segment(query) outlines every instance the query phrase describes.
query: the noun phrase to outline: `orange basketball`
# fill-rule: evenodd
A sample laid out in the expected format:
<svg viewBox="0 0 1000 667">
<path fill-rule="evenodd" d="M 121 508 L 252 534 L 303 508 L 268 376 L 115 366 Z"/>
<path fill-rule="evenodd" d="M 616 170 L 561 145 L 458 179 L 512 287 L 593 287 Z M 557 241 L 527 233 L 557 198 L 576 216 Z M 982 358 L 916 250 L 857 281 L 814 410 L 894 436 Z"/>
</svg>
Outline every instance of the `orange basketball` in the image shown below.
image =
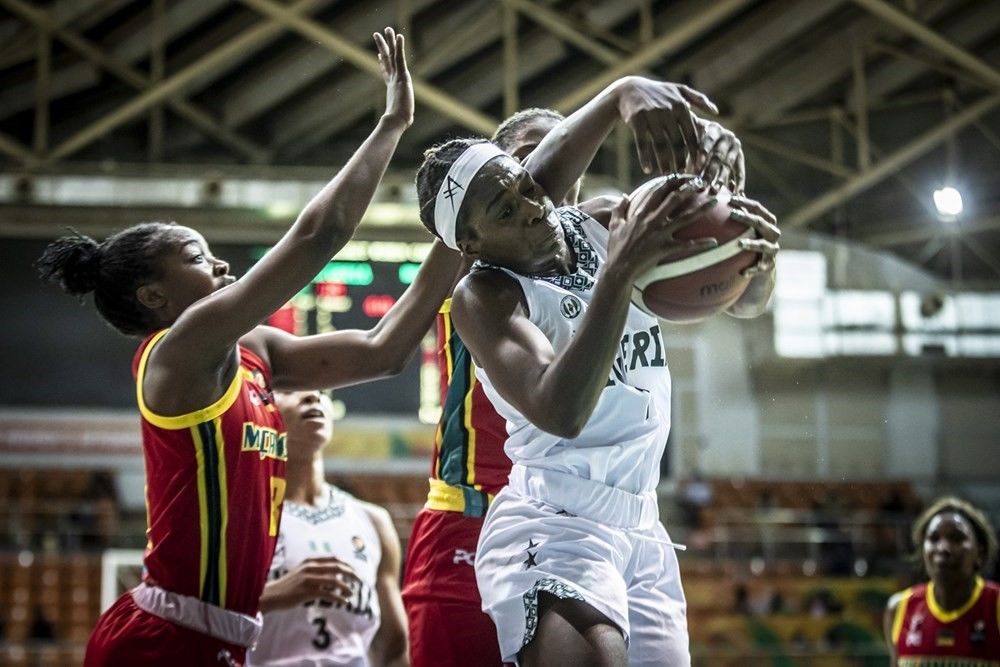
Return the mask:
<svg viewBox="0 0 1000 667">
<path fill-rule="evenodd" d="M 730 219 L 730 209 L 728 203 L 731 193 L 724 189 L 717 195 L 719 203 L 690 225 L 677 233 L 676 238 L 684 240 L 712 237 L 718 241 L 718 247 L 684 256 L 657 265 L 634 283 L 632 302 L 648 313 L 669 321 L 681 323 L 699 321 L 726 309 L 738 300 L 751 280 L 741 275 L 741 271 L 754 265 L 757 260 L 757 253 L 739 249 L 739 241 L 744 238 L 754 238 L 755 233 L 745 225 Z M 655 190 L 665 178 L 657 178 L 641 186 L 630 195 L 630 207 L 638 205 Z M 704 191 L 697 200 L 702 203 L 712 195 Z"/>
</svg>

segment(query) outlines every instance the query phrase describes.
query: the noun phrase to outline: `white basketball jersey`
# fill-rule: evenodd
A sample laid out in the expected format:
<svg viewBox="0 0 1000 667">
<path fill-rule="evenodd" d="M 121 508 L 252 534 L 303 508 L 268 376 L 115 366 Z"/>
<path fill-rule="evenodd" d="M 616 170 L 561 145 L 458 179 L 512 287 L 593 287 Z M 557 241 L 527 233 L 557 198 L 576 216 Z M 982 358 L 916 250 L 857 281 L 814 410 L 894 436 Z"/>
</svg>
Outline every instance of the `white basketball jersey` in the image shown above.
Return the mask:
<svg viewBox="0 0 1000 667">
<path fill-rule="evenodd" d="M 327 505 L 317 508 L 288 501 L 284 503 L 277 544 L 268 580 L 280 579 L 309 557 L 334 556 L 351 566 L 363 583 L 347 607 L 315 599 L 295 608 L 278 610 L 264 614 L 262 631 L 256 648 L 247 655 L 247 665 L 292 666 L 334 666 L 365 667 L 369 664 L 368 651 L 380 623 L 380 610 L 376 589 L 377 572 L 381 557 L 381 543 L 377 532 L 364 508 L 354 497 L 330 485 Z"/>
<path fill-rule="evenodd" d="M 506 453 L 513 463 L 529 467 L 553 470 L 592 480 L 633 493 L 654 491 L 659 479 L 659 463 L 669 433 L 670 421 L 670 380 L 663 341 L 657 320 L 631 304 L 618 349 L 606 386 L 588 422 L 577 438 L 567 439 L 545 432 L 530 422 L 499 395 L 486 373 L 477 366 L 476 373 L 488 397 L 507 422 Z M 576 272 L 568 275 L 536 277 L 526 276 L 502 269 L 519 282 L 526 299 L 529 319 L 547 337 L 557 354 L 568 345 L 585 316 L 607 255 L 608 232 L 600 223 L 574 207 L 564 207 L 557 210 L 567 237 L 576 255 Z"/>
</svg>

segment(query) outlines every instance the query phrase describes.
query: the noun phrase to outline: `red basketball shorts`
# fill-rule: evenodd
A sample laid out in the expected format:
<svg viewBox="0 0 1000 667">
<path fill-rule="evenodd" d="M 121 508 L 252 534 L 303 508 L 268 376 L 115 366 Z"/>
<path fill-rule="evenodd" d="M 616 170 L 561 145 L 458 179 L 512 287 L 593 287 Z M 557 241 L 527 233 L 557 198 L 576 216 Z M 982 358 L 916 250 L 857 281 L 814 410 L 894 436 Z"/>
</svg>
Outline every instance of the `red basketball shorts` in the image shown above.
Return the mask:
<svg viewBox="0 0 1000 667">
<path fill-rule="evenodd" d="M 416 519 L 408 546 L 402 595 L 409 621 L 410 658 L 412 667 L 498 667 L 504 664 L 500 657 L 496 628 L 491 619 L 481 611 L 481 602 L 474 571 L 475 550 L 484 519 L 455 512 L 422 509 Z"/>
<path fill-rule="evenodd" d="M 124 593 L 100 618 L 87 644 L 84 667 L 116 667 L 126 665 L 138 665 L 158 667 L 196 666 L 223 667 L 240 667 L 244 666 L 246 649 L 185 628 L 139 609 L 134 602 L 131 593 Z"/>
</svg>

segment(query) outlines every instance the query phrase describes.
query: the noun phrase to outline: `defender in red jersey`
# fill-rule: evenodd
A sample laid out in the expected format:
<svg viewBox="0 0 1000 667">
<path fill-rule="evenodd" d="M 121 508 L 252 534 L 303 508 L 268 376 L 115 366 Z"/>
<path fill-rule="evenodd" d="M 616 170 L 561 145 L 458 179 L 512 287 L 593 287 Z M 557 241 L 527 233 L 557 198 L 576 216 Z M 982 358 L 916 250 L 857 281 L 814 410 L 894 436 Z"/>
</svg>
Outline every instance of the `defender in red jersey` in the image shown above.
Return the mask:
<svg viewBox="0 0 1000 667">
<path fill-rule="evenodd" d="M 912 540 L 922 550 L 923 562 L 930 581 L 901 591 L 890 599 L 884 619 L 886 638 L 894 665 L 901 667 L 1000 667 L 1000 586 L 980 576 L 995 560 L 997 553 L 997 537 L 987 517 L 970 503 L 948 496 L 937 501 L 914 522 Z"/>
<path fill-rule="evenodd" d="M 148 541 L 143 584 L 121 597 L 99 620 L 87 648 L 85 665 L 241 665 L 260 630 L 259 600 L 274 549 L 285 486 L 286 443 L 283 422 L 272 401 L 271 389 L 308 390 L 355 383 L 397 372 L 416 348 L 453 281 L 460 262 L 457 255 L 437 245 L 405 295 L 372 331 L 342 331 L 300 339 L 259 324 L 301 290 L 349 239 L 367 207 L 402 134 L 412 121 L 413 95 L 401 37 L 389 28 L 374 36 L 387 89 L 386 111 L 372 134 L 326 187 L 310 202 L 284 237 L 239 281 L 229 274 L 228 264 L 213 257 L 203 237 L 194 230 L 172 224 L 146 223 L 125 230 L 100 243 L 78 234 L 52 242 L 38 262 L 39 273 L 75 295 L 94 291 L 96 308 L 109 323 L 124 334 L 144 337 L 134 364 L 147 476 Z"/>
</svg>

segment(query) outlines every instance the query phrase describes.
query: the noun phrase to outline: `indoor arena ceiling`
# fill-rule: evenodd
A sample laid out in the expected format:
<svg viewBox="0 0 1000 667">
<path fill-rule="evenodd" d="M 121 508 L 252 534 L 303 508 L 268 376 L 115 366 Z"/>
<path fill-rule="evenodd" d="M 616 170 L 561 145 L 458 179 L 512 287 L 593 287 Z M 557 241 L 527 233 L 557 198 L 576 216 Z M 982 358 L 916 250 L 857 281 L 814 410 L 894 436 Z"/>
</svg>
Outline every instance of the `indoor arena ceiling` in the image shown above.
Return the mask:
<svg viewBox="0 0 1000 667">
<path fill-rule="evenodd" d="M 405 32 L 417 99 L 416 121 L 401 143 L 389 182 L 409 181 L 425 147 L 451 136 L 491 133 L 499 119 L 518 107 L 543 106 L 570 112 L 623 73 L 641 73 L 687 83 L 710 95 L 744 143 L 749 167 L 749 192 L 775 210 L 785 228 L 809 228 L 890 250 L 948 279 L 990 287 L 1000 285 L 1000 0 L 51 0 L 0 0 L 0 158 L 10 186 L 1 209 L 3 234 L 25 234 L 26 226 L 118 218 L 98 208 L 55 206 L 36 201 L 36 181 L 53 175 L 186 176 L 209 179 L 230 174 L 265 178 L 295 174 L 314 180 L 343 162 L 370 130 L 384 102 L 370 35 L 387 24 Z M 630 139 L 620 132 L 601 150 L 590 173 L 592 182 L 629 188 L 638 179 Z M 956 222 L 941 222 L 935 212 L 930 193 L 948 181 L 964 193 L 966 210 Z M 198 216 L 202 228 L 233 213 Z"/>
</svg>

